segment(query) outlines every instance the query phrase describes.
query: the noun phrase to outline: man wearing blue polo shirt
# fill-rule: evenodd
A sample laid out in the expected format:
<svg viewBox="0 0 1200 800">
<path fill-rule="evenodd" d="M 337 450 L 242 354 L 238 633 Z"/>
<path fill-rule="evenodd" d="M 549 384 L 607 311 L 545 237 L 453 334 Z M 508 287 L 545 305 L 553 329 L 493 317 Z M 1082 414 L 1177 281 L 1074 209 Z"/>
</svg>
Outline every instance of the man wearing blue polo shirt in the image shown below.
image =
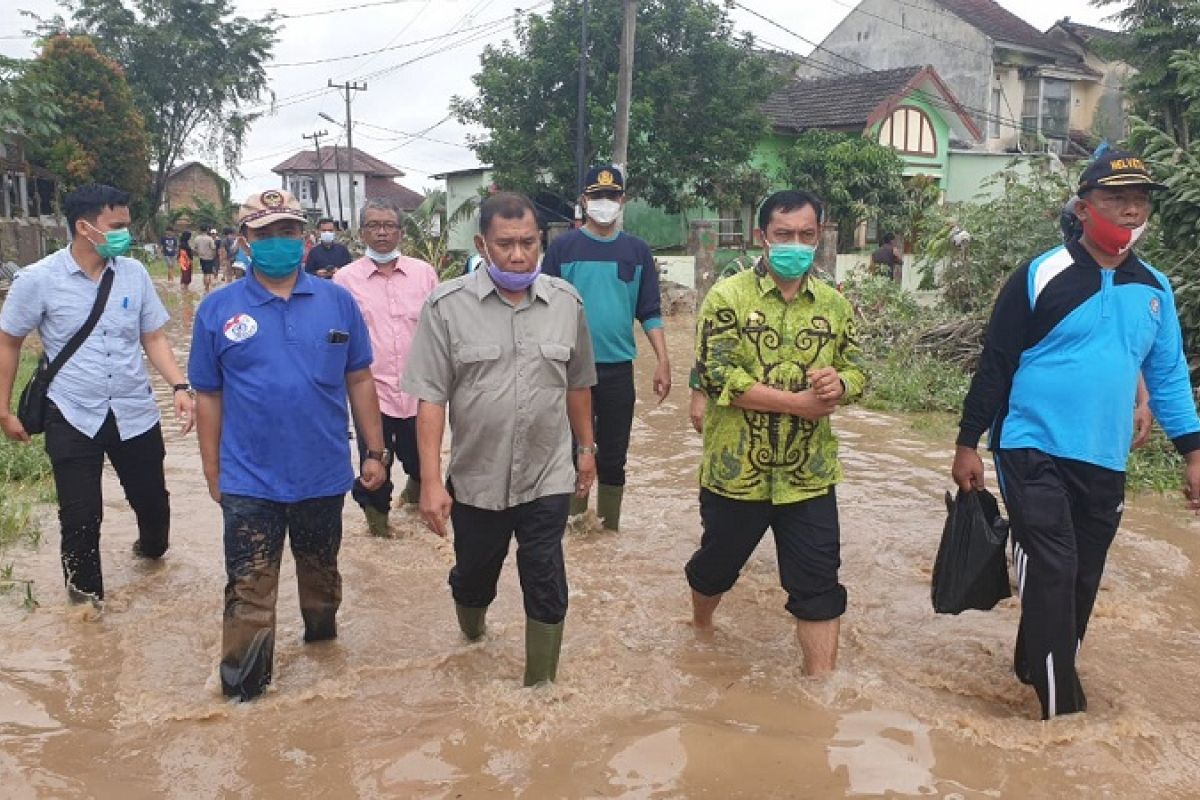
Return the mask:
<svg viewBox="0 0 1200 800">
<path fill-rule="evenodd" d="M 587 174 L 581 199 L 587 219 L 584 227 L 558 236 L 547 248 L 542 268 L 544 274 L 565 278 L 582 296 L 595 354 L 597 381 L 591 392 L 597 451 L 597 512 L 605 528 L 618 530 L 625 482 L 625 467 L 635 403 L 633 364 L 637 351 L 632 323 L 639 321 L 658 359 L 652 386 L 661 404 L 671 389 L 671 373 L 662 321 L 658 272 L 649 246 L 643 240 L 617 230 L 618 219 L 625 202 L 623 175 L 614 165 L 592 167 Z M 571 514 L 586 510 L 586 497 L 572 500 Z"/>
<path fill-rule="evenodd" d="M 345 289 L 302 272 L 304 215 L 298 202 L 287 192 L 270 190 L 252 195 L 241 207 L 238 223 L 245 225 L 253 263 L 247 278 L 206 299 L 197 311 L 188 373 L 197 392 L 196 414 L 203 469 L 211 496 L 222 505 L 227 578 L 220 672 L 223 693 L 245 701 L 261 695 L 272 679 L 277 587 L 284 540 L 290 534 L 307 643 L 334 638 L 342 585 L 336 561 L 341 541 L 343 499 L 355 480 L 347 437 L 347 395 L 354 421 L 368 445 L 361 467 L 361 483 L 370 491 L 382 484 L 390 454 L 384 449 L 377 398 L 369 367 L 372 357 L 368 331 L 354 299 Z"/>
</svg>

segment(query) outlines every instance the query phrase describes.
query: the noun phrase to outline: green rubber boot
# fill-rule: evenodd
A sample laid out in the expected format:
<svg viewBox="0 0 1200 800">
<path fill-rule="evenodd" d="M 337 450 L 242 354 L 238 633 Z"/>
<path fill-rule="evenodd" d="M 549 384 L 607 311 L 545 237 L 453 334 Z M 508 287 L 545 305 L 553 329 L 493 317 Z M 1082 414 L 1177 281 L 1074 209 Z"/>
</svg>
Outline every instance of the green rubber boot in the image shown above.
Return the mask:
<svg viewBox="0 0 1200 800">
<path fill-rule="evenodd" d="M 561 646 L 564 623 L 550 624 L 527 618 L 525 634 L 526 646 L 526 662 L 524 678 L 524 686 L 529 687 L 545 682 L 555 682 Z"/>
<path fill-rule="evenodd" d="M 617 531 L 619 527 L 624 487 L 598 484 L 597 489 L 597 513 L 605 529 Z"/>
<path fill-rule="evenodd" d="M 399 497 L 403 503 L 415 505 L 420 503 L 420 496 L 421 484 L 419 479 L 410 476 L 408 477 L 404 488 Z"/>
<path fill-rule="evenodd" d="M 479 608 L 468 607 L 456 603 L 456 613 L 460 628 L 466 638 L 470 641 L 478 641 L 486 632 L 486 619 L 487 607 Z"/>
<path fill-rule="evenodd" d="M 589 500 L 587 496 L 581 498 L 573 494 L 571 495 L 569 507 L 569 516 L 575 516 L 587 512 Z"/>
<path fill-rule="evenodd" d="M 370 534 L 375 537 L 384 538 L 391 538 L 391 534 L 389 526 L 388 512 L 379 510 L 371 506 L 365 506 L 363 510 L 367 520 Z"/>
</svg>

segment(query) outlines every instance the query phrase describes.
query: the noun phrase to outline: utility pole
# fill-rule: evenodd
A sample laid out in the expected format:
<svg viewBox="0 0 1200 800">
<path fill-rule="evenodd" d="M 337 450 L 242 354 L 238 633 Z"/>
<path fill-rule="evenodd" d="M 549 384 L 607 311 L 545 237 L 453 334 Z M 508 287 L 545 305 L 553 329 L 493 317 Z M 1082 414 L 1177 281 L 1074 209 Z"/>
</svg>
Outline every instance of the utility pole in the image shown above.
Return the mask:
<svg viewBox="0 0 1200 800">
<path fill-rule="evenodd" d="M 335 181 L 337 188 L 337 196 L 339 212 L 338 217 L 339 224 L 344 218 L 343 206 L 342 201 L 340 159 L 339 148 L 335 141 L 334 148 L 335 176 Z"/>
<path fill-rule="evenodd" d="M 349 178 L 350 230 L 358 230 L 354 181 L 354 152 L 352 138 L 351 93 L 355 91 L 367 91 L 367 83 L 347 82 L 337 85 L 330 78 L 327 85 L 331 88 L 336 88 L 344 91 L 346 118 L 345 126 L 347 139 L 347 148 L 350 154 Z"/>
<path fill-rule="evenodd" d="M 314 141 L 314 145 L 316 157 L 316 168 L 320 176 L 321 184 L 321 192 L 324 199 L 326 210 L 326 216 L 332 217 L 329 195 L 325 181 L 325 174 L 321 160 L 320 141 L 321 137 L 329 135 L 327 131 L 321 131 L 316 131 L 312 134 L 302 134 L 302 139 L 306 140 L 310 139 Z"/>
<path fill-rule="evenodd" d="M 616 105 L 616 117 L 614 127 L 613 162 L 628 178 L 627 168 L 630 114 L 635 41 L 637 5 L 635 0 L 623 0 L 623 25 L 619 59 L 619 66 Z"/>
<path fill-rule="evenodd" d="M 577 187 L 576 197 L 582 194 L 586 167 L 585 162 L 586 94 L 587 89 L 586 74 L 588 60 L 587 56 L 588 44 L 588 22 L 589 4 L 588 0 L 581 0 L 581 30 L 576 129 L 576 147 L 575 154 L 577 178 Z M 579 219 L 580 210 L 577 198 L 576 203 L 576 214 Z"/>
</svg>

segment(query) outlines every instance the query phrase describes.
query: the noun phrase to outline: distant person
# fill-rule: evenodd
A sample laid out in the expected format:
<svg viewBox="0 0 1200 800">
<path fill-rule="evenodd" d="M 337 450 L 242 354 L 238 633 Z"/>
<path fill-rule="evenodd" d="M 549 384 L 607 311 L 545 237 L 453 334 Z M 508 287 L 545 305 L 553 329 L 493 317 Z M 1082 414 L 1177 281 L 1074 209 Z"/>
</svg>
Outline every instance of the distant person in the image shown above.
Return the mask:
<svg viewBox="0 0 1200 800">
<path fill-rule="evenodd" d="M 233 281 L 233 276 L 232 271 L 237 241 L 237 237 L 233 228 L 228 226 L 223 229 L 221 238 L 219 244 L 219 251 L 223 280 L 227 283 Z"/>
<path fill-rule="evenodd" d="M 332 280 L 353 294 L 366 319 L 371 338 L 373 360 L 370 367 L 378 396 L 385 447 L 400 460 L 407 478 L 400 500 L 415 506 L 420 500 L 421 474 L 416 435 L 417 398 L 403 391 L 400 387 L 421 312 L 427 298 L 438 284 L 438 275 L 429 263 L 401 254 L 401 212 L 394 202 L 384 199 L 368 199 L 360 212 L 360 232 L 367 254 L 336 272 Z M 372 536 L 390 537 L 389 520 L 393 488 L 390 465 L 386 463 L 387 479 L 376 489 L 368 490 L 359 481 L 354 484 L 351 495 L 364 511 Z M 366 441 L 360 431 L 356 437 L 362 457 Z"/>
<path fill-rule="evenodd" d="M 825 675 L 836 667 L 841 617 L 845 611 L 848 593 L 840 582 L 840 524 L 836 488 L 842 477 L 837 440 L 829 420 L 839 405 L 861 394 L 865 381 L 852 306 L 839 292 L 810 273 L 824 217 L 821 202 L 808 191 L 788 190 L 773 193 L 759 208 L 758 221 L 765 249 L 757 267 L 718 281 L 706 295 L 697 323 L 696 374 L 699 387 L 708 398 L 703 425 L 703 458 L 700 470 L 700 514 L 703 531 L 699 546 L 684 568 L 692 596 L 693 623 L 698 633 L 712 630 L 714 613 L 726 592 L 730 591 L 768 528 L 774 533 L 781 583 L 788 597 L 785 607 L 795 620 L 805 675 Z"/>
<path fill-rule="evenodd" d="M 902 279 L 903 256 L 899 247 L 896 243 L 896 237 L 894 233 L 886 233 L 882 238 L 880 246 L 872 253 L 871 262 L 877 271 L 889 277 L 896 283 L 900 283 Z"/>
<path fill-rule="evenodd" d="M 165 449 L 160 416 L 142 354 L 172 388 L 172 404 L 184 435 L 192 428 L 193 399 L 164 331 L 169 317 L 143 264 L 127 256 L 131 244 L 129 194 L 107 185 L 89 184 L 67 195 L 62 202 L 72 243 L 17 273 L 0 314 L 0 427 L 9 439 L 29 443 L 29 435 L 18 418 L 9 411 L 14 379 L 23 340 L 36 330 L 47 357 L 53 360 L 84 325 L 107 283 L 108 296 L 95 327 L 50 383 L 44 445 L 54 473 L 62 539 L 60 560 L 70 601 L 99 603 L 106 598 L 101 566 L 100 535 L 105 508 L 101 479 L 105 457 L 114 469 L 136 518 L 137 537 L 132 546 L 136 558 L 160 559 L 169 547 L 170 507 L 164 472 Z"/>
<path fill-rule="evenodd" d="M 177 267 L 177 263 L 179 248 L 179 241 L 173 226 L 168 226 L 164 234 L 160 240 L 160 245 L 163 257 L 166 263 L 167 282 L 174 282 L 174 274 Z"/>
<path fill-rule="evenodd" d="M 215 231 L 202 231 L 192 239 L 192 245 L 199 262 L 203 278 L 204 289 L 206 293 L 211 290 L 217 271 L 218 245 L 214 235 Z"/>
<path fill-rule="evenodd" d="M 539 273 L 540 240 L 535 208 L 525 196 L 501 191 L 482 201 L 475 246 L 487 259 L 487 267 L 437 286 L 425 304 L 402 383 L 403 390 L 418 398 L 417 433 L 422 475 L 420 509 L 427 523 L 439 536 L 445 536 L 447 519 L 453 522 L 455 563 L 448 576 L 460 628 L 469 641 L 484 636 L 486 612 L 495 598 L 501 570 L 514 535 L 517 541 L 516 560 L 526 613 L 524 685 L 555 681 L 569 596 L 562 544 L 571 494 L 585 497 L 596 472 L 590 387 L 596 381 L 590 338 L 581 299 L 567 282 Z M 443 484 L 441 452 L 448 408 L 450 425 L 450 464 Z M 572 432 L 576 441 L 577 466 L 572 463 Z"/>
<path fill-rule="evenodd" d="M 997 296 L 978 367 L 965 400 L 951 475 L 962 492 L 984 488 L 984 467 L 976 446 L 986 430 L 1010 520 L 1021 610 L 1012 663 L 1017 679 L 1035 687 L 1043 719 L 1087 710 L 1087 702 L 1076 666 L 1112 541 L 1117 532 L 1125 502 L 1126 467 L 1134 432 L 1131 411 L 1141 373 L 1149 390 L 1151 410 L 1184 459 L 1183 488 L 1190 510 L 1200 513 L 1200 431 L 1171 281 L 1133 253 L 1152 211 L 1151 192 L 1166 188 L 1154 181 L 1142 159 L 1131 153 L 1108 149 L 1081 173 L 1075 209 L 1082 235 L 1039 255 L 1014 272 Z"/>
<path fill-rule="evenodd" d="M 347 401 L 367 447 L 360 462 L 361 482 L 370 491 L 382 484 L 390 455 L 383 446 L 375 388 L 369 368 L 372 358 L 369 334 L 354 298 L 343 289 L 302 272 L 304 219 L 299 202 L 283 191 L 269 190 L 251 195 L 240 207 L 239 221 L 246 229 L 254 264 L 248 276 L 206 299 L 196 311 L 188 371 L 197 388 L 197 427 L 203 471 L 211 497 L 222 506 L 226 583 L 219 675 L 224 694 L 245 701 L 259 696 L 272 681 L 278 581 L 285 540 L 290 537 L 306 643 L 335 639 L 343 585 L 338 567 L 344 496 L 355 480 L 347 434 Z"/>
<path fill-rule="evenodd" d="M 180 236 L 179 251 L 180 283 L 182 289 L 190 292 L 190 284 L 192 280 L 193 270 L 195 263 L 195 252 L 191 244 L 192 234 L 191 230 L 184 230 Z"/>
<path fill-rule="evenodd" d="M 245 277 L 251 265 L 250 247 L 245 235 L 244 225 L 235 236 L 231 259 L 231 278 L 235 280 Z"/>
<path fill-rule="evenodd" d="M 626 475 L 625 471 L 636 397 L 633 362 L 638 352 L 633 326 L 639 323 L 656 355 L 656 363 L 651 387 L 661 404 L 673 385 L 662 319 L 658 269 L 647 243 L 618 229 L 617 223 L 626 200 L 623 173 L 613 165 L 601 165 L 589 169 L 580 200 L 587 218 L 585 227 L 560 234 L 547 249 L 542 268 L 546 275 L 565 278 L 583 297 L 596 360 L 597 382 L 591 393 L 597 446 L 597 513 L 605 529 L 619 530 Z M 572 513 L 581 513 L 588 506 L 586 497 L 573 502 Z"/>
<path fill-rule="evenodd" d="M 323 278 L 331 278 L 337 270 L 351 262 L 354 258 L 347 247 L 336 240 L 336 233 L 334 221 L 324 217 L 318 223 L 318 243 L 311 248 L 307 255 L 304 268 L 308 272 Z"/>
</svg>

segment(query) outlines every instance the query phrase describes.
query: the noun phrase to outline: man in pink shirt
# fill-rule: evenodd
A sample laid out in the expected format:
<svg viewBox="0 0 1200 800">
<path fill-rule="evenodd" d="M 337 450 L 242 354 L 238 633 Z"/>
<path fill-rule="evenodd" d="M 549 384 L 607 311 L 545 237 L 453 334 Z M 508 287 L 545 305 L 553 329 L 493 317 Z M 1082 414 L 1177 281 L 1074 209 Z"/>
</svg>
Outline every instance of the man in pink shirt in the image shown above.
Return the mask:
<svg viewBox="0 0 1200 800">
<path fill-rule="evenodd" d="M 438 274 L 427 262 L 400 254 L 401 212 L 389 199 L 367 199 L 360 215 L 361 237 L 367 248 L 366 255 L 337 271 L 332 279 L 351 293 L 357 301 L 369 330 L 374 359 L 370 368 L 375 381 L 385 438 L 387 479 L 377 490 L 368 490 L 356 481 L 352 490 L 353 499 L 363 508 L 372 535 L 386 537 L 390 535 L 388 521 L 393 485 L 390 468 L 394 457 L 399 459 L 408 478 L 401 496 L 404 502 L 417 503 L 420 497 L 419 468 L 415 423 L 418 401 L 399 388 L 413 338 L 425 300 L 438 283 Z M 363 436 L 358 435 L 360 459 L 365 457 Z"/>
</svg>

